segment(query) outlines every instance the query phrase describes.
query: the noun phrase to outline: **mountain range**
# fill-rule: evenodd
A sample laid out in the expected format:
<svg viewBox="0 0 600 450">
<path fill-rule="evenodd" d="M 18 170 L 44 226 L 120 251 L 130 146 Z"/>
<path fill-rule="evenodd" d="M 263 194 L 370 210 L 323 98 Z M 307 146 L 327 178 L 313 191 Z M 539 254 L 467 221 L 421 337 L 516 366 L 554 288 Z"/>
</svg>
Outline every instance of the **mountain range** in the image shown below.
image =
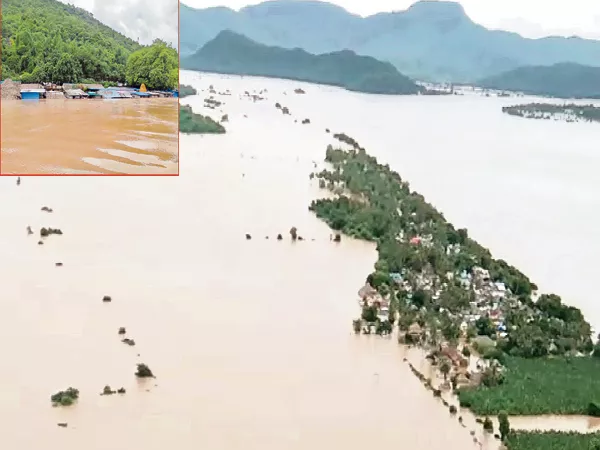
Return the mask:
<svg viewBox="0 0 600 450">
<path fill-rule="evenodd" d="M 224 30 L 231 30 L 262 44 L 292 49 L 300 48 L 314 55 L 344 50 L 390 62 L 401 72 L 413 78 L 431 81 L 471 82 L 524 66 L 547 66 L 567 62 L 590 66 L 600 66 L 600 41 L 571 37 L 549 37 L 537 39 L 525 38 L 515 33 L 488 29 L 472 21 L 458 2 L 421 0 L 404 11 L 377 14 L 365 17 L 352 14 L 341 7 L 329 3 L 311 0 L 272 0 L 246 7 L 238 11 L 223 7 L 195 9 L 182 3 L 180 7 L 180 49 L 182 57 L 192 54 Z"/>
<path fill-rule="evenodd" d="M 420 93 L 422 89 L 410 79 L 402 74 L 389 62 L 382 62 L 372 57 L 358 55 L 352 51 L 345 50 L 319 55 L 313 55 L 301 49 L 287 49 L 258 43 L 242 35 L 227 30 L 221 32 L 194 54 L 180 59 L 180 67 L 186 69 L 229 74 L 274 77 L 338 86 L 354 91 L 378 94 L 403 95 Z"/>
</svg>

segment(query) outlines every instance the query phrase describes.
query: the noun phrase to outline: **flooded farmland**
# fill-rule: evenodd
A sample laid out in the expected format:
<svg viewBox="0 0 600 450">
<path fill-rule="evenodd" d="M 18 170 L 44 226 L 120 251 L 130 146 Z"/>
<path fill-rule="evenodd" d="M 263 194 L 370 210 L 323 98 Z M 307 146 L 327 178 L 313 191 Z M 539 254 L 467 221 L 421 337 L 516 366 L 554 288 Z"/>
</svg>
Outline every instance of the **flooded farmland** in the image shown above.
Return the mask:
<svg viewBox="0 0 600 450">
<path fill-rule="evenodd" d="M 151 99 L 83 100 L 59 99 L 32 101 L 3 100 L 1 111 L 1 145 L 0 174 L 178 174 L 178 100 L 173 98 Z"/>
</svg>

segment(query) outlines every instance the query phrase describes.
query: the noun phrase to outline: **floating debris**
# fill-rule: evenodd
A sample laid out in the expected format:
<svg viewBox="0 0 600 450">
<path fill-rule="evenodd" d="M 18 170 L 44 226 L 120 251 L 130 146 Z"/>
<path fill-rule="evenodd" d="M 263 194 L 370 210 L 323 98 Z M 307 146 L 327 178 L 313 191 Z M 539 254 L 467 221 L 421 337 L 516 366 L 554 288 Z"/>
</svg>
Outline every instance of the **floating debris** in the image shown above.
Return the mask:
<svg viewBox="0 0 600 450">
<path fill-rule="evenodd" d="M 341 235 L 340 233 L 336 233 L 333 239 L 334 242 L 341 242 Z"/>
<path fill-rule="evenodd" d="M 62 267 L 63 265 L 63 263 L 61 262 L 56 262 L 55 265 L 57 267 Z"/>
<path fill-rule="evenodd" d="M 61 230 L 60 229 L 46 228 L 41 228 L 40 233 L 40 234 L 42 237 L 46 237 L 52 234 L 61 235 L 63 234 Z"/>
<path fill-rule="evenodd" d="M 135 341 L 132 339 L 128 338 L 124 338 L 123 340 L 122 338 L 122 342 L 130 346 L 135 346 Z"/>
<path fill-rule="evenodd" d="M 122 387 L 118 389 L 117 392 L 119 394 L 125 394 L 126 392 L 125 388 L 123 387 Z"/>
<path fill-rule="evenodd" d="M 58 426 L 61 427 L 65 428 L 68 427 L 68 423 L 64 422 L 60 422 L 62 423 L 57 423 Z"/>
<path fill-rule="evenodd" d="M 40 240 L 39 242 L 38 240 L 38 245 L 43 245 L 44 243 L 44 242 Z"/>
<path fill-rule="evenodd" d="M 53 209 L 46 206 L 43 206 L 41 209 L 41 211 L 43 211 L 51 213 L 53 212 Z"/>
</svg>

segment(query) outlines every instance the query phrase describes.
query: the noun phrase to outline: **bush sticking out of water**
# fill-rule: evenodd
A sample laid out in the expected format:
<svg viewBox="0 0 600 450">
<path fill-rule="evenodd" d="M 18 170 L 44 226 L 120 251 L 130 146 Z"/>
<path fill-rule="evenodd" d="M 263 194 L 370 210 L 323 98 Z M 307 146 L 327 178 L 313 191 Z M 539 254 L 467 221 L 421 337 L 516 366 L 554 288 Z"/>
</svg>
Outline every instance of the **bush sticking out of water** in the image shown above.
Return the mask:
<svg viewBox="0 0 600 450">
<path fill-rule="evenodd" d="M 154 376 L 152 372 L 149 367 L 145 364 L 144 363 L 140 363 L 138 364 L 137 365 L 137 370 L 135 374 L 138 378 L 154 378 Z"/>
<path fill-rule="evenodd" d="M 457 413 L 457 409 L 455 405 L 450 405 L 449 408 L 449 413 L 453 415 Z"/>
<path fill-rule="evenodd" d="M 106 385 L 103 390 L 103 392 L 99 395 L 111 395 L 116 393 L 116 391 L 112 390 L 110 386 L 108 385 Z"/>
<path fill-rule="evenodd" d="M 278 234 L 277 236 L 277 240 L 282 240 L 283 238 L 281 234 Z"/>
<path fill-rule="evenodd" d="M 353 321 L 353 329 L 355 333 L 356 334 L 360 334 L 362 327 L 362 320 L 360 319 L 356 319 L 354 320 Z"/>
<path fill-rule="evenodd" d="M 79 396 L 79 391 L 74 388 L 70 387 L 64 391 L 60 391 L 56 393 L 51 396 L 51 401 L 54 406 L 69 406 L 73 404 L 77 400 Z"/>
<path fill-rule="evenodd" d="M 289 232 L 291 237 L 293 241 L 296 241 L 298 236 L 297 233 L 297 229 L 296 227 L 292 227 Z"/>
<path fill-rule="evenodd" d="M 485 418 L 483 422 L 483 428 L 486 432 L 491 433 L 493 433 L 494 428 L 493 423 L 489 417 L 485 417 Z"/>
<path fill-rule="evenodd" d="M 107 295 L 103 297 L 102 301 L 105 302 L 111 302 L 112 300 L 111 296 L 107 296 Z"/>
<path fill-rule="evenodd" d="M 335 242 L 341 242 L 341 234 L 339 233 L 335 233 L 333 240 Z"/>
<path fill-rule="evenodd" d="M 121 335 L 126 334 L 126 328 L 124 327 L 120 327 L 118 331 L 118 334 Z"/>
</svg>

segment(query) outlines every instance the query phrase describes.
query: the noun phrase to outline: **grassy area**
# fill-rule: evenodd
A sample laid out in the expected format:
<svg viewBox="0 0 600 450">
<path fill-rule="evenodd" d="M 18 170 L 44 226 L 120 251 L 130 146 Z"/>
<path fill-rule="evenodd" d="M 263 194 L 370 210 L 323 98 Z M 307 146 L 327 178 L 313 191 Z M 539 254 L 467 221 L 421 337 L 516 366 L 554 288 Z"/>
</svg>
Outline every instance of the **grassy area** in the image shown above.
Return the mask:
<svg viewBox="0 0 600 450">
<path fill-rule="evenodd" d="M 221 134 L 225 133 L 225 128 L 219 123 L 209 117 L 194 113 L 190 107 L 185 105 L 180 105 L 180 133 L 199 134 Z"/>
<path fill-rule="evenodd" d="M 562 432 L 514 432 L 510 434 L 506 443 L 509 450 L 600 450 L 600 433 L 585 434 Z"/>
<path fill-rule="evenodd" d="M 531 359 L 507 357 L 505 363 L 506 368 L 504 382 L 500 385 L 489 388 L 482 385 L 474 389 L 463 388 L 459 392 L 459 398 L 462 406 L 470 408 L 477 415 L 494 415 L 504 410 L 511 415 L 568 414 L 599 415 L 599 411 L 589 404 L 600 404 L 600 358 L 587 357 L 571 358 L 549 358 Z"/>
</svg>

